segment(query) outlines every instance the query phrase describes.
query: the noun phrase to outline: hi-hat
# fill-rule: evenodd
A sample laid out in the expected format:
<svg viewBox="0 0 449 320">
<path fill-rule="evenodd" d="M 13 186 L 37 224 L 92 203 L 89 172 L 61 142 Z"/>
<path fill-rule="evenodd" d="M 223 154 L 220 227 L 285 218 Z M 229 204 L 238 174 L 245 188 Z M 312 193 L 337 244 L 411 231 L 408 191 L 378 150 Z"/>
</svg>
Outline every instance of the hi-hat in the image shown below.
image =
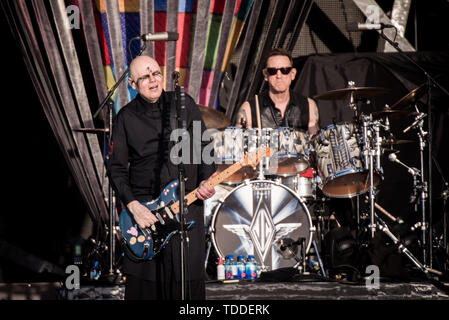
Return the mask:
<svg viewBox="0 0 449 320">
<path fill-rule="evenodd" d="M 319 94 L 313 97 L 314 99 L 329 100 L 348 100 L 353 96 L 354 100 L 362 99 L 374 96 L 388 93 L 390 90 L 386 88 L 374 87 L 349 87 L 347 88 L 334 90 L 321 94 Z"/>
<path fill-rule="evenodd" d="M 389 108 L 396 110 L 404 109 L 413 104 L 414 103 L 426 93 L 427 88 L 427 84 L 424 84 L 414 89 L 405 96 L 398 101 L 393 105 Z"/>
<path fill-rule="evenodd" d="M 384 110 L 372 113 L 373 119 L 376 120 L 381 118 L 388 117 L 390 121 L 391 120 L 396 120 L 404 118 L 411 116 L 414 116 L 418 114 L 417 112 L 413 112 L 402 110 L 396 110 L 386 109 Z"/>
<path fill-rule="evenodd" d="M 231 122 L 227 116 L 224 113 L 209 107 L 202 105 L 197 104 L 199 105 L 197 105 L 201 113 L 202 117 L 207 129 L 223 129 L 229 126 L 230 126 Z"/>
<path fill-rule="evenodd" d="M 79 129 L 74 129 L 74 131 L 87 133 L 91 133 L 98 134 L 105 133 L 109 132 L 109 129 L 105 128 L 77 128 Z"/>
</svg>

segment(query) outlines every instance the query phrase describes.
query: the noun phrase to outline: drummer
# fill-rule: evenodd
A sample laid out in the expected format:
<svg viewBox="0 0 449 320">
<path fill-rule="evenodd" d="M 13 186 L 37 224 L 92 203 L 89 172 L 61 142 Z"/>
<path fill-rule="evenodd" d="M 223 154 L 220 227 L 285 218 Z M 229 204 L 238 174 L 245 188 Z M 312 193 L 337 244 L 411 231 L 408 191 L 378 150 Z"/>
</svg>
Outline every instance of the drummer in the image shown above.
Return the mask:
<svg viewBox="0 0 449 320">
<path fill-rule="evenodd" d="M 264 69 L 262 71 L 264 79 L 268 84 L 268 89 L 246 101 L 242 104 L 237 113 L 235 126 L 246 128 L 260 127 L 261 128 L 272 128 L 287 127 L 308 132 L 310 137 L 314 136 L 319 130 L 319 114 L 316 102 L 312 99 L 291 90 L 291 85 L 296 76 L 297 70 L 293 66 L 293 60 L 290 52 L 281 48 L 274 48 L 269 51 L 266 57 Z M 309 178 L 313 177 L 313 168 L 308 168 L 310 169 L 301 175 Z"/>
<path fill-rule="evenodd" d="M 272 128 L 287 127 L 307 131 L 310 137 L 316 134 L 319 130 L 319 114 L 316 102 L 311 98 L 303 96 L 296 92 L 292 91 L 290 87 L 296 76 L 297 70 L 293 66 L 293 60 L 290 52 L 281 48 L 276 48 L 270 50 L 266 57 L 264 69 L 262 71 L 264 79 L 268 84 L 268 90 L 266 89 L 259 95 L 252 98 L 242 104 L 237 113 L 235 126 L 246 128 L 254 128 L 259 127 L 258 114 L 260 115 L 260 128 Z M 257 104 L 259 107 L 259 113 L 257 111 Z"/>
</svg>

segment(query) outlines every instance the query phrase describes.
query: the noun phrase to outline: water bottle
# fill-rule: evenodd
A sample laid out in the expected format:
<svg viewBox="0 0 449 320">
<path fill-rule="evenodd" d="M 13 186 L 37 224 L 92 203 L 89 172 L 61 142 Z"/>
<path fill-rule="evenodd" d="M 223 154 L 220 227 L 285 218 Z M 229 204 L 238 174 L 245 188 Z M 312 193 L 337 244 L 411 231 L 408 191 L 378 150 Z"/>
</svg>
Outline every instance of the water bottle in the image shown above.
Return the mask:
<svg viewBox="0 0 449 320">
<path fill-rule="evenodd" d="M 248 255 L 247 260 L 245 264 L 245 269 L 246 279 L 257 279 L 257 263 L 255 259 L 254 255 Z"/>
<path fill-rule="evenodd" d="M 222 257 L 219 257 L 217 268 L 217 280 L 224 280 L 225 278 L 225 269 L 223 259 Z"/>
<path fill-rule="evenodd" d="M 236 267 L 237 265 L 237 278 L 240 279 L 245 279 L 246 277 L 246 269 L 245 265 L 244 256 L 242 255 L 238 255 L 237 262 Z"/>
<path fill-rule="evenodd" d="M 90 279 L 93 280 L 98 280 L 100 278 L 101 274 L 101 270 L 98 261 L 95 261 L 93 266 L 91 270 L 90 271 Z"/>
<path fill-rule="evenodd" d="M 225 268 L 225 279 L 234 279 L 234 270 L 233 270 L 235 266 L 234 256 L 232 255 L 226 255 L 225 260 L 224 266 Z"/>
</svg>

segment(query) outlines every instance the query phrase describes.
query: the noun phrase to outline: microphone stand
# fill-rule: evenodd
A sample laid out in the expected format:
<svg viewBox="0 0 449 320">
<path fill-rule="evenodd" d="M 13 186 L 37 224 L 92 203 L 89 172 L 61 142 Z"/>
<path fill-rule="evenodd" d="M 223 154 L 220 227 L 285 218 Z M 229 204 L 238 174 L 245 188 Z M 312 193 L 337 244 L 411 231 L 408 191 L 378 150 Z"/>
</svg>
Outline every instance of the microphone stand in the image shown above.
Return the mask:
<svg viewBox="0 0 449 320">
<path fill-rule="evenodd" d="M 185 175 L 185 169 L 183 161 L 180 161 L 178 165 L 178 177 L 180 185 L 179 192 L 179 205 L 180 231 L 181 273 L 181 300 L 190 300 L 191 297 L 190 292 L 190 277 L 188 268 L 189 258 L 189 240 L 188 235 L 185 229 L 185 216 L 187 213 L 187 206 L 185 196 L 185 185 L 187 178 Z M 175 94 L 175 98 L 177 118 L 177 130 L 182 129 L 182 134 L 177 142 L 181 142 L 183 137 L 187 132 L 186 111 L 184 87 L 180 87 L 178 80 L 180 76 L 179 72 L 174 71 L 173 75 Z"/>
<path fill-rule="evenodd" d="M 114 276 L 115 258 L 115 232 L 116 200 L 115 193 L 112 187 L 112 184 L 110 180 L 108 189 L 109 195 L 108 199 L 109 209 L 109 276 Z M 108 122 L 109 130 L 107 134 L 107 141 L 111 141 L 112 136 L 113 118 L 113 106 L 114 102 L 111 98 L 114 93 L 120 84 L 122 83 L 129 71 L 129 66 L 116 82 L 112 88 L 108 91 L 106 96 L 99 106 L 97 110 L 93 115 L 94 120 L 107 104 L 108 108 Z M 146 48 L 146 42 L 143 42 L 142 48 L 137 56 L 140 56 Z M 105 155 L 106 159 L 110 156 Z"/>
<path fill-rule="evenodd" d="M 432 215 L 433 211 L 432 196 L 432 128 L 431 99 L 431 91 L 432 85 L 438 88 L 448 96 L 449 96 L 449 92 L 444 88 L 423 68 L 411 58 L 401 50 L 398 44 L 390 39 L 384 34 L 382 29 L 380 36 L 396 49 L 400 54 L 403 57 L 410 62 L 415 66 L 425 75 L 427 79 L 428 91 L 427 97 L 428 115 L 428 189 L 429 211 L 429 219 L 428 230 L 429 228 L 428 236 L 430 240 L 429 243 L 429 257 L 424 257 L 424 263 L 429 262 L 429 266 L 432 267 L 433 261 L 432 228 Z M 421 173 L 424 175 L 424 172 Z"/>
</svg>

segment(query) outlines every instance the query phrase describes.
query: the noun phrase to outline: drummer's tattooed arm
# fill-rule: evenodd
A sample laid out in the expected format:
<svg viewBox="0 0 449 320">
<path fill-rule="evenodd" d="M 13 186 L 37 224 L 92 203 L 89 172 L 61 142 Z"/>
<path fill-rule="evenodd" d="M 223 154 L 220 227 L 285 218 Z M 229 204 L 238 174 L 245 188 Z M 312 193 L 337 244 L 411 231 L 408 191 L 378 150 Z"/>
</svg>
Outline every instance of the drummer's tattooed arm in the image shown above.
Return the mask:
<svg viewBox="0 0 449 320">
<path fill-rule="evenodd" d="M 314 100 L 309 98 L 308 97 L 309 105 L 309 122 L 308 126 L 309 136 L 312 136 L 316 134 L 319 130 L 319 113 L 318 108 Z"/>
</svg>

